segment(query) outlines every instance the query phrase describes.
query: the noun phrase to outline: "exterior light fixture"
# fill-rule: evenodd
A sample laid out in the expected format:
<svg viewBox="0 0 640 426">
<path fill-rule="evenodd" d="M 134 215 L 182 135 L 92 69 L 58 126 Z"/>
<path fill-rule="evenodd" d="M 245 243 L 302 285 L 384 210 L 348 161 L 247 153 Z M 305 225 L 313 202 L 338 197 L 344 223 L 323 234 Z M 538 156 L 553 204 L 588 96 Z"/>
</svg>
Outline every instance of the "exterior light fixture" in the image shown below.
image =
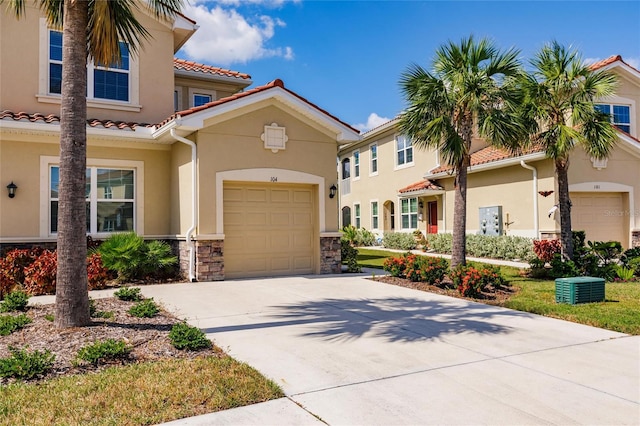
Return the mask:
<svg viewBox="0 0 640 426">
<path fill-rule="evenodd" d="M 18 188 L 16 184 L 12 181 L 11 183 L 7 185 L 8 194 L 9 198 L 14 198 L 17 188 Z"/>
<path fill-rule="evenodd" d="M 422 200 L 420 200 L 419 203 L 419 207 L 421 210 L 424 206 L 424 204 Z"/>
<path fill-rule="evenodd" d="M 335 184 L 332 184 L 330 188 L 329 189 L 329 198 L 333 199 L 336 195 L 337 191 L 337 188 Z"/>
</svg>

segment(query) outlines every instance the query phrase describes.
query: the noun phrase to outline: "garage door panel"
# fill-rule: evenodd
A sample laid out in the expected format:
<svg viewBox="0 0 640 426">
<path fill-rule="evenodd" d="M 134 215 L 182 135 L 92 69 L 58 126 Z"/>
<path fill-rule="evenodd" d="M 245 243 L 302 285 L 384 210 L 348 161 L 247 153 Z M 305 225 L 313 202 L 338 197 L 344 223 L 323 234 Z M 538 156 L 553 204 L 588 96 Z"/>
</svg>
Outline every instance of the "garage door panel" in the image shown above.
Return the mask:
<svg viewBox="0 0 640 426">
<path fill-rule="evenodd" d="M 314 272 L 316 245 L 314 217 L 314 191 L 310 185 L 257 184 L 236 182 L 225 184 L 224 215 L 225 251 L 225 275 L 230 278 L 242 277 L 305 274 Z M 226 199 L 226 194 L 230 194 L 230 198 Z"/>
<path fill-rule="evenodd" d="M 575 230 L 584 230 L 588 241 L 620 241 L 623 245 L 627 244 L 625 217 L 621 215 L 612 214 L 612 212 L 619 212 L 623 211 L 623 201 L 621 193 L 572 193 L 570 195 L 573 205 L 571 214 L 572 216 L 572 228 Z"/>
</svg>

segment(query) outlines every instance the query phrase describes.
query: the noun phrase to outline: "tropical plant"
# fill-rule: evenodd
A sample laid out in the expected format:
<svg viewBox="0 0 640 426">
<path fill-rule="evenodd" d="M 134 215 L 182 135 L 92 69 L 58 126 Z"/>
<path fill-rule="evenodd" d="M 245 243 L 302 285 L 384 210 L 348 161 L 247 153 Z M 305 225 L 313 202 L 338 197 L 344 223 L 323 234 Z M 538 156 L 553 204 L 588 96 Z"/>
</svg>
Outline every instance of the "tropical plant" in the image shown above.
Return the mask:
<svg viewBox="0 0 640 426">
<path fill-rule="evenodd" d="M 382 244 L 385 248 L 401 250 L 411 250 L 416 248 L 417 244 L 413 234 L 400 232 L 385 232 L 382 240 Z"/>
<path fill-rule="evenodd" d="M 89 325 L 90 321 L 85 260 L 87 256 L 85 193 L 87 105 L 86 101 L 87 83 L 87 61 L 90 57 L 98 64 L 119 64 L 121 60 L 120 41 L 126 42 L 130 51 L 137 54 L 141 39 L 149 40 L 150 34 L 136 18 L 135 13 L 140 7 L 144 7 L 160 19 L 172 18 L 181 8 L 184 0 L 148 0 L 143 3 L 133 0 L 109 1 L 79 1 L 33 0 L 44 12 L 49 25 L 63 30 L 62 51 L 62 73 L 60 119 L 60 175 L 57 238 L 58 259 L 55 324 L 59 328 Z M 12 0 L 7 3 L 19 19 L 25 12 L 25 0 Z"/>
<path fill-rule="evenodd" d="M 4 300 L 0 304 L 0 312 L 4 312 L 25 311 L 28 304 L 29 297 L 26 292 L 19 290 L 14 290 L 5 296 Z"/>
<path fill-rule="evenodd" d="M 489 39 L 476 40 L 471 36 L 458 43 L 449 42 L 437 49 L 432 72 L 414 64 L 401 76 L 400 85 L 408 106 L 400 117 L 400 129 L 411 138 L 416 147 L 436 149 L 455 174 L 454 189 L 454 214 L 452 260 L 452 267 L 465 264 L 467 170 L 470 165 L 471 147 L 474 130 L 489 143 L 498 146 L 516 146 L 515 141 L 524 135 L 515 114 L 519 101 L 516 79 L 522 73 L 517 50 L 499 51 Z"/>
<path fill-rule="evenodd" d="M 573 259 L 573 246 L 571 220 L 571 205 L 568 179 L 569 155 L 577 145 L 582 147 L 588 156 L 599 159 L 607 158 L 614 145 L 616 134 L 609 117 L 595 108 L 594 104 L 596 100 L 613 94 L 616 87 L 616 77 L 612 72 L 604 70 L 594 70 L 584 63 L 578 51 L 566 48 L 554 40 L 542 48 L 531 61 L 533 72 L 523 79 L 523 86 L 527 95 L 523 104 L 526 122 L 530 136 L 530 143 L 539 146 L 554 163 L 558 182 L 558 198 L 560 214 L 562 255 L 565 260 Z"/>
</svg>

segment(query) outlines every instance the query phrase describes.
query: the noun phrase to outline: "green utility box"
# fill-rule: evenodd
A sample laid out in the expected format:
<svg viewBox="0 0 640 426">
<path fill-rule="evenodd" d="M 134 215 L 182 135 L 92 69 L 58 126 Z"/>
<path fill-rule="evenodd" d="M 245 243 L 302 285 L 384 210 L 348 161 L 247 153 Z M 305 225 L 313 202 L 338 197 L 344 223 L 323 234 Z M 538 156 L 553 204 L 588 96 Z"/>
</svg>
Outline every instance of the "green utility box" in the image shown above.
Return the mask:
<svg viewBox="0 0 640 426">
<path fill-rule="evenodd" d="M 555 280 L 556 298 L 556 303 L 563 303 L 574 304 L 605 301 L 605 279 L 594 277 L 569 277 L 567 278 L 559 278 Z"/>
</svg>

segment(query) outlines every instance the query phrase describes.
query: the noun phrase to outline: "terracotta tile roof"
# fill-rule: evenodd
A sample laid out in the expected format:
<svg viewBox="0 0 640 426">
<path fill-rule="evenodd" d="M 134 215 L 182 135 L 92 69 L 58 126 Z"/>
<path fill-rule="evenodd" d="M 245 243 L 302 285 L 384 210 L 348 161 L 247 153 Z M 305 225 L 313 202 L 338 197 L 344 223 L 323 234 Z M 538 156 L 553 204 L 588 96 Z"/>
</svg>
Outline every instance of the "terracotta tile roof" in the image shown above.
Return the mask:
<svg viewBox="0 0 640 426">
<path fill-rule="evenodd" d="M 51 114 L 46 115 L 39 113 L 14 112 L 9 110 L 0 111 L 0 120 L 5 119 L 10 119 L 16 121 L 21 121 L 40 122 L 48 124 L 59 124 L 60 120 L 59 115 Z M 115 128 L 121 130 L 135 130 L 136 127 L 152 127 L 152 125 L 147 123 L 140 123 L 119 121 L 107 120 L 101 120 L 93 118 L 87 120 L 87 124 L 91 127 Z"/>
<path fill-rule="evenodd" d="M 471 154 L 471 161 L 470 163 L 471 167 L 516 157 L 523 155 L 536 153 L 543 151 L 539 146 L 534 146 L 519 153 L 515 153 L 502 149 L 489 146 Z M 435 174 L 439 173 L 452 171 L 452 167 L 448 165 L 444 165 L 430 171 L 431 174 Z"/>
<path fill-rule="evenodd" d="M 230 96 L 207 103 L 197 107 L 193 107 L 182 111 L 177 112 L 158 124 L 157 127 L 161 127 L 172 120 L 224 104 L 233 101 L 243 98 L 278 87 L 284 90 L 313 108 L 337 121 L 357 133 L 359 133 L 359 131 L 306 99 L 285 87 L 283 81 L 279 79 L 275 79 L 265 85 L 257 87 L 234 94 Z"/>
<path fill-rule="evenodd" d="M 410 185 L 399 190 L 400 193 L 407 193 L 425 190 L 443 190 L 443 187 L 432 181 L 427 179 L 423 180 Z"/>
<path fill-rule="evenodd" d="M 619 61 L 620 62 L 624 64 L 638 72 L 640 72 L 638 69 L 632 66 L 623 60 L 622 56 L 620 55 L 614 55 L 605 59 L 592 64 L 588 67 L 592 70 L 597 70 L 611 64 Z"/>
<path fill-rule="evenodd" d="M 246 80 L 251 79 L 251 76 L 247 74 L 222 68 L 189 61 L 182 59 L 174 58 L 174 69 L 179 70 L 195 72 L 199 72 L 203 73 L 208 74 L 218 75 L 226 77 L 232 77 Z"/>
</svg>

